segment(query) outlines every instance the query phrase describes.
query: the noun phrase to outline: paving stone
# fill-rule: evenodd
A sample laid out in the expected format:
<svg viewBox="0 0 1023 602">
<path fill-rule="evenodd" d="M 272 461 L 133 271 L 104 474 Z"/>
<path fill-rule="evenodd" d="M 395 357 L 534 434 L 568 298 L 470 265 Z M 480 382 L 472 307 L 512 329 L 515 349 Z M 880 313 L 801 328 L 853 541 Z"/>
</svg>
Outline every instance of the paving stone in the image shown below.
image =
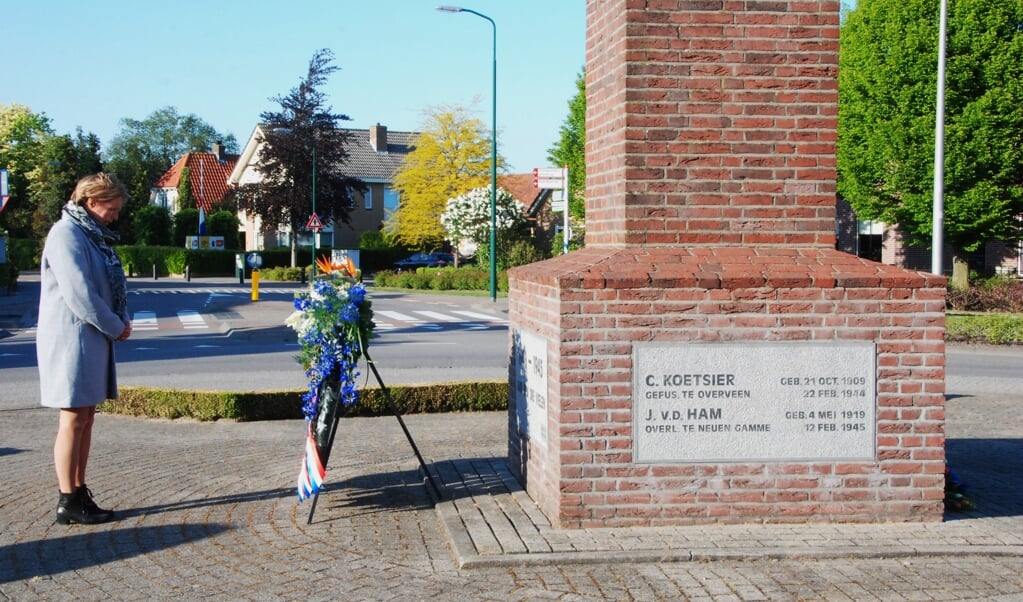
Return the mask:
<svg viewBox="0 0 1023 602">
<path fill-rule="evenodd" d="M 399 424 L 392 417 L 344 419 L 332 454 L 326 489 L 320 496 L 312 524 L 307 524 L 310 502 L 299 503 L 293 491 L 305 434 L 302 421 L 242 423 L 154 420 L 98 415 L 88 482 L 98 500 L 119 513 L 114 523 L 91 526 L 53 524 L 56 496 L 52 466 L 53 411 L 18 402 L 0 412 L 0 600 L 140 600 L 163 599 L 232 600 L 609 600 L 1023 600 L 1023 421 L 1020 416 L 1023 392 L 997 390 L 998 382 L 967 396 L 960 381 L 947 406 L 948 457 L 957 473 L 968 482 L 976 511 L 947 514 L 945 522 L 920 524 L 795 524 L 555 530 L 510 474 L 505 461 L 507 417 L 504 413 L 405 416 L 406 422 L 445 498 L 435 503 Z"/>
</svg>

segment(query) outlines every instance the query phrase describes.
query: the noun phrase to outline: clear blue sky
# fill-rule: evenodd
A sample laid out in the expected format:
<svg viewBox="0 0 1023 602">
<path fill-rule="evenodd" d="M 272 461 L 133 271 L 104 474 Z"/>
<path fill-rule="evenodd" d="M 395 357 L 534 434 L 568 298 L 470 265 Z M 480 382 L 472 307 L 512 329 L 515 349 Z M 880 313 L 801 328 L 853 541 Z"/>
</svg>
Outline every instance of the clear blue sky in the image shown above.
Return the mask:
<svg viewBox="0 0 1023 602">
<path fill-rule="evenodd" d="M 195 114 L 222 133 L 233 134 L 243 146 L 263 111 L 280 109 L 270 98 L 286 94 L 297 85 L 316 49 L 331 48 L 339 69 L 322 89 L 334 111 L 352 117 L 344 126 L 363 129 L 379 122 L 392 130 L 413 131 L 422 127 L 425 108 L 438 105 L 464 105 L 491 127 L 491 23 L 469 13 L 448 14 L 435 10 L 438 4 L 459 5 L 485 14 L 497 22 L 497 120 L 500 152 L 518 174 L 546 164 L 547 150 L 556 142 L 585 59 L 585 0 L 471 0 L 462 4 L 448 0 L 333 0 L 320 2 L 259 0 L 151 2 L 147 0 L 22 0 L 6 3 L 0 13 L 0 104 L 18 103 L 49 117 L 56 133 L 73 133 L 76 127 L 96 134 L 105 146 L 118 131 L 121 118 L 142 119 L 161 107 L 173 106 L 182 114 Z"/>
</svg>

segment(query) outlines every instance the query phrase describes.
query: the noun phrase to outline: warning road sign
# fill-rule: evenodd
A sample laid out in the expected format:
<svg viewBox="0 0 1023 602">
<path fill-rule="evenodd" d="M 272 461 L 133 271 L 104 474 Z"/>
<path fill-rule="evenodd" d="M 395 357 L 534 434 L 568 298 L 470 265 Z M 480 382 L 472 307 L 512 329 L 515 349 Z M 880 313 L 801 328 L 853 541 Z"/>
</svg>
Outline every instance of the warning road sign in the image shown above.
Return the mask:
<svg viewBox="0 0 1023 602">
<path fill-rule="evenodd" d="M 322 222 L 317 214 L 313 213 L 310 217 L 306 225 L 306 229 L 311 230 L 319 230 L 324 227 Z"/>
</svg>

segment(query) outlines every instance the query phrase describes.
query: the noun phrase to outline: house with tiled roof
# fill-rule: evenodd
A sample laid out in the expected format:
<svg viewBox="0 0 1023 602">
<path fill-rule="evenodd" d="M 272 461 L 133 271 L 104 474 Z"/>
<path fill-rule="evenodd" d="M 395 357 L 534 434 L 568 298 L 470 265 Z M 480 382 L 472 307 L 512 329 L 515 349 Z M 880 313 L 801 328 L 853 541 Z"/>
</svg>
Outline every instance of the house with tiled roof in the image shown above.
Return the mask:
<svg viewBox="0 0 1023 602">
<path fill-rule="evenodd" d="M 531 173 L 513 174 L 499 175 L 497 185 L 507 191 L 522 207 L 522 211 L 536 245 L 540 248 L 549 249 L 561 224 L 552 213 L 551 206 L 554 191 L 546 188 L 538 188 L 534 185 L 535 177 Z"/>
<path fill-rule="evenodd" d="M 389 131 L 386 126 L 377 124 L 367 129 L 344 129 L 349 135 L 350 142 L 345 148 L 348 154 L 348 161 L 337 169 L 337 174 L 359 179 L 368 186 L 364 194 L 355 193 L 353 203 L 349 209 L 350 223 L 327 223 L 321 232 L 317 247 L 357 249 L 359 238 L 364 232 L 381 230 L 386 217 L 398 207 L 398 193 L 391 188 L 392 181 L 407 155 L 413 150 L 418 132 Z M 233 187 L 260 182 L 261 176 L 256 168 L 265 133 L 264 125 L 256 125 L 234 169 L 226 179 L 228 185 Z M 289 245 L 290 233 L 284 225 L 263 234 L 259 218 L 240 211 L 238 218 L 242 221 L 247 251 Z M 308 231 L 298 232 L 298 245 L 309 245 L 311 235 Z"/>
<path fill-rule="evenodd" d="M 226 153 L 225 148 L 222 144 L 218 143 L 212 146 L 211 152 L 187 152 L 160 178 L 150 191 L 150 203 L 167 208 L 172 215 L 181 209 L 178 200 L 179 188 L 185 169 L 189 169 L 189 181 L 191 194 L 197 205 L 208 214 L 217 211 L 229 190 L 227 183 L 228 176 L 234 169 L 240 156 Z"/>
</svg>

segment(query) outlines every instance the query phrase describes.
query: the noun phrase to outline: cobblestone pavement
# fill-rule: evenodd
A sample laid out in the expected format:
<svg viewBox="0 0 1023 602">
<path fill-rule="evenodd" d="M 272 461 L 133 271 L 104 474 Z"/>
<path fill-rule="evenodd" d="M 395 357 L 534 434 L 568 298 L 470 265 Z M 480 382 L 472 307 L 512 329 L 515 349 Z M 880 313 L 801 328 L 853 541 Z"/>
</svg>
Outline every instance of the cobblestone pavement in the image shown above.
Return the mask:
<svg viewBox="0 0 1023 602">
<path fill-rule="evenodd" d="M 343 419 L 331 456 L 326 488 L 308 525 L 311 502 L 299 503 L 293 491 L 306 428 L 302 421 L 242 423 L 155 420 L 106 415 L 97 417 L 89 483 L 100 504 L 117 510 L 118 520 L 100 526 L 57 526 L 53 520 L 56 502 L 51 451 L 56 422 L 55 412 L 18 401 L 0 405 L 0 600 L 146 600 L 180 598 L 207 600 L 742 600 L 1023 600 L 1023 422 L 1019 417 L 1023 393 L 994 386 L 972 395 L 959 384 L 952 388 L 947 410 L 948 456 L 957 473 L 968 482 L 976 511 L 949 514 L 943 523 L 866 525 L 741 525 L 628 529 L 554 530 L 507 472 L 505 413 L 414 415 L 404 419 L 445 499 L 435 502 L 398 422 L 393 417 Z"/>
<path fill-rule="evenodd" d="M 55 417 L 50 409 L 2 411 L 0 456 L 4 477 L 0 486 L 0 600 L 129 600 L 180 597 L 215 600 L 340 599 L 375 600 L 960 600 L 1023 599 L 1023 482 L 1018 459 L 1023 452 L 1014 403 L 964 397 L 949 403 L 949 457 L 971 484 L 978 511 L 950 515 L 946 522 L 921 525 L 764 525 L 568 531 L 553 531 L 504 470 L 504 413 L 405 416 L 405 422 L 447 498 L 435 506 L 398 422 L 391 417 L 343 419 L 331 458 L 326 487 L 309 525 L 310 502 L 298 503 L 293 487 L 302 449 L 303 421 L 245 423 L 150 420 L 108 415 L 98 416 L 89 484 L 100 502 L 118 510 L 118 521 L 98 526 L 54 525 L 55 496 L 50 455 Z"/>
</svg>

